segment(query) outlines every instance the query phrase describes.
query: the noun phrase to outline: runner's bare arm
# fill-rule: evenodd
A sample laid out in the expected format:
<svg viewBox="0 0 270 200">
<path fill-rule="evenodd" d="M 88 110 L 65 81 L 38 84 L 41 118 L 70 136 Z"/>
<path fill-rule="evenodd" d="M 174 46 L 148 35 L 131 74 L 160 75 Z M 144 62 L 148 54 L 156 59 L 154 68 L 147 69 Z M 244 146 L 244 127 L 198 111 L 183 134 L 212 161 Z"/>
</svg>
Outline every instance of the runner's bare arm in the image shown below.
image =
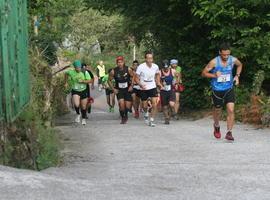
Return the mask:
<svg viewBox="0 0 270 200">
<path fill-rule="evenodd" d="M 134 79 L 135 83 L 139 85 L 141 89 L 144 89 L 146 87 L 143 85 L 142 84 L 140 81 L 140 78 L 138 74 L 136 73 L 134 73 Z"/>
<path fill-rule="evenodd" d="M 236 76 L 234 77 L 235 85 L 239 85 L 240 81 L 239 80 L 240 75 L 242 71 L 243 65 L 238 59 L 236 59 L 235 64 L 237 67 Z"/>
<path fill-rule="evenodd" d="M 128 71 L 131 78 L 132 78 L 131 81 L 131 86 L 133 87 L 135 82 L 134 78 L 135 80 L 135 73 L 134 72 L 130 67 Z"/>
<path fill-rule="evenodd" d="M 132 91 L 133 89 L 134 84 L 133 81 L 134 77 L 133 79 L 134 75 L 134 73 L 132 69 L 130 68 L 129 67 L 128 72 L 131 78 L 131 84 L 129 88 L 129 91 Z"/>
<path fill-rule="evenodd" d="M 112 69 L 109 75 L 108 84 L 111 89 L 114 90 L 114 87 L 112 81 L 114 78 L 114 70 Z"/>
<path fill-rule="evenodd" d="M 182 83 L 181 78 L 181 73 L 175 72 L 176 82 L 176 84 Z"/>
<path fill-rule="evenodd" d="M 203 70 L 201 75 L 204 77 L 209 78 L 216 78 L 219 76 L 216 74 L 210 73 L 211 70 L 215 68 L 215 60 L 211 60 Z"/>
<path fill-rule="evenodd" d="M 243 68 L 243 64 L 237 59 L 236 58 L 235 65 L 237 66 L 237 70 L 236 75 L 239 77 L 241 73 Z"/>
<path fill-rule="evenodd" d="M 161 78 L 160 73 L 156 73 L 155 77 L 156 85 L 161 88 L 163 88 L 163 85 L 161 83 Z"/>
</svg>

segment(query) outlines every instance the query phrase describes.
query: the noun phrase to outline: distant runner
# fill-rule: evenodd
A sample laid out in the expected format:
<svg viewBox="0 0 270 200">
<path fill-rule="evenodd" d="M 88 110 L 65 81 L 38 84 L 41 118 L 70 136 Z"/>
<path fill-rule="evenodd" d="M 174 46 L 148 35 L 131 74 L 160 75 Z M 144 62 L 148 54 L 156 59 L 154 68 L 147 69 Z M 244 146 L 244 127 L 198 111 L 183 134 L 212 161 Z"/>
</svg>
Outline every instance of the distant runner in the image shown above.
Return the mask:
<svg viewBox="0 0 270 200">
<path fill-rule="evenodd" d="M 109 77 L 110 72 L 111 74 L 112 69 L 109 69 L 108 72 L 108 74 L 104 76 L 102 80 L 102 84 L 105 89 L 105 91 L 107 103 L 109 107 L 109 112 L 114 113 L 115 101 L 115 94 L 113 90 L 114 88 L 115 87 L 111 88 L 108 83 Z M 115 85 L 114 80 L 113 78 L 112 83 L 113 81 L 113 85 Z"/>
<path fill-rule="evenodd" d="M 132 81 L 133 73 L 132 69 L 131 69 L 125 65 L 124 57 L 120 56 L 116 58 L 117 67 L 113 69 L 110 73 L 109 79 L 108 83 L 111 88 L 114 88 L 114 92 L 117 96 L 118 101 L 119 105 L 119 110 L 121 117 L 121 124 L 126 124 L 128 120 L 128 113 L 131 112 L 132 106 L 132 98 L 131 94 L 132 90 Z M 115 81 L 115 87 L 113 84 L 113 78 Z"/>
<path fill-rule="evenodd" d="M 162 63 L 162 68 L 160 71 L 160 76 L 162 87 L 160 91 L 161 102 L 162 108 L 163 106 L 163 111 L 165 119 L 165 124 L 170 124 L 170 120 L 171 116 L 175 116 L 175 92 L 173 87 L 174 85 L 174 77 L 180 77 L 179 76 L 178 74 L 177 74 L 175 69 L 170 68 L 170 64 L 168 60 L 164 60 Z M 179 81 L 179 79 L 177 78 L 177 84 Z"/>
<path fill-rule="evenodd" d="M 180 101 L 181 87 L 180 89 L 182 82 L 182 69 L 178 64 L 178 60 L 174 59 L 173 58 L 170 62 L 171 68 L 175 70 L 176 72 L 176 76 L 174 78 L 175 83 L 174 84 L 174 89 L 176 97 L 174 109 L 174 113 L 176 113 L 172 116 L 177 120 L 179 120 L 179 115 Z"/>
<path fill-rule="evenodd" d="M 225 139 L 232 141 L 235 139 L 232 134 L 232 130 L 234 125 L 234 121 L 235 115 L 234 116 L 235 99 L 235 95 L 233 87 L 235 81 L 235 85 L 239 85 L 239 78 L 242 71 L 242 63 L 236 58 L 230 55 L 231 53 L 230 46 L 227 44 L 223 44 L 220 46 L 219 53 L 220 55 L 210 61 L 208 65 L 203 69 L 202 76 L 207 78 L 211 78 L 212 95 L 214 107 L 213 115 L 214 121 L 214 135 L 217 139 L 221 138 L 220 126 L 219 121 L 222 108 L 226 105 L 227 111 L 227 133 Z M 233 69 L 235 65 L 237 68 L 235 77 L 233 75 Z"/>
<path fill-rule="evenodd" d="M 141 88 L 140 87 L 136 82 L 136 77 L 134 76 L 132 81 L 133 89 L 132 96 L 133 100 L 134 116 L 137 120 L 139 117 L 139 112 L 140 114 L 139 109 L 141 100 L 140 99 Z M 137 69 L 139 65 L 139 63 L 136 59 L 135 61 L 133 61 L 132 69 L 135 75 Z"/>
<path fill-rule="evenodd" d="M 81 114 L 82 116 L 82 125 L 86 125 L 87 111 L 88 94 L 87 85 L 91 82 L 91 78 L 88 72 L 83 73 L 82 70 L 82 65 L 80 61 L 76 60 L 73 64 L 74 68 L 66 72 L 65 77 L 65 86 L 68 87 L 68 79 L 70 83 L 72 88 L 72 98 L 74 107 L 77 114 L 77 116 L 75 120 L 76 124 L 81 122 Z M 80 114 L 80 110 L 81 108 L 81 112 Z"/>
<path fill-rule="evenodd" d="M 86 64 L 87 63 L 82 63 L 82 70 L 83 68 L 82 72 L 85 73 L 87 71 L 89 74 L 91 78 L 91 82 L 88 84 L 87 85 L 88 97 L 87 110 L 88 114 L 90 114 L 92 109 L 92 106 L 91 105 L 93 100 L 91 96 L 91 89 L 93 88 L 94 82 L 94 75 L 91 70 L 91 67 Z"/>
<path fill-rule="evenodd" d="M 103 61 L 99 61 L 99 65 L 97 67 L 98 85 L 98 88 L 101 93 L 102 90 L 102 79 L 106 74 L 106 68 Z"/>
</svg>

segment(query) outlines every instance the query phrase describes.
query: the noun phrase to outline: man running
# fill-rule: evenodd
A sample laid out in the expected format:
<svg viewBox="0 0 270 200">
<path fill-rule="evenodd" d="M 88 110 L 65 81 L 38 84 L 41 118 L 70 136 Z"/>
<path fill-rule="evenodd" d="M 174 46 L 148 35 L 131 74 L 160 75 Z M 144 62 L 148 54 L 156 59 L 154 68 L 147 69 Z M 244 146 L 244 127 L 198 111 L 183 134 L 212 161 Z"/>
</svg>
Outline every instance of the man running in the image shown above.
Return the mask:
<svg viewBox="0 0 270 200">
<path fill-rule="evenodd" d="M 91 70 L 90 65 L 89 67 L 86 63 L 82 63 L 82 69 L 83 69 L 82 71 L 83 73 L 88 72 L 91 78 L 91 82 L 88 84 L 87 85 L 87 89 L 85 89 L 89 92 L 88 93 L 87 99 L 88 97 L 87 110 L 88 114 L 90 114 L 92 109 L 91 103 L 92 99 L 91 94 L 91 89 L 89 88 L 93 88 L 94 82 L 94 75 Z"/>
<path fill-rule="evenodd" d="M 109 77 L 110 72 L 111 74 L 112 69 L 109 69 L 108 72 L 108 74 L 103 77 L 102 82 L 103 86 L 105 89 L 107 103 L 109 107 L 109 112 L 114 113 L 115 101 L 115 94 L 113 90 L 114 86 L 112 89 L 109 85 L 108 83 Z M 115 83 L 112 84 L 115 85 Z"/>
<path fill-rule="evenodd" d="M 131 112 L 132 104 L 132 98 L 131 94 L 132 90 L 132 86 L 131 82 L 132 82 L 133 73 L 132 69 L 131 69 L 125 65 L 124 57 L 120 56 L 116 58 L 117 67 L 113 69 L 110 73 L 109 80 L 108 79 L 109 87 L 114 88 L 114 92 L 117 96 L 118 101 L 119 105 L 119 110 L 121 117 L 121 124 L 126 124 L 128 120 L 128 113 Z M 115 85 L 114 87 L 112 80 L 114 79 L 115 81 Z"/>
<path fill-rule="evenodd" d="M 155 127 L 154 119 L 156 115 L 157 111 L 157 103 L 158 97 L 157 86 L 161 87 L 162 89 L 162 85 L 160 83 L 160 76 L 159 69 L 158 65 L 154 64 L 153 61 L 154 61 L 152 52 L 147 52 L 145 55 L 145 63 L 141 64 L 137 69 L 136 74 L 136 83 L 140 86 L 141 90 L 141 99 L 143 103 L 144 115 L 145 122 L 151 127 Z M 149 121 L 149 117 L 147 114 L 147 98 L 151 98 L 153 108 L 150 114 L 150 119 Z"/>
<path fill-rule="evenodd" d="M 137 84 L 135 79 L 137 78 L 134 76 L 132 81 L 133 89 L 132 95 L 133 103 L 134 112 L 134 116 L 137 120 L 139 118 L 139 114 L 140 100 L 140 93 L 141 89 L 139 85 Z M 139 65 L 139 63 L 136 59 L 135 61 L 133 61 L 132 69 L 135 75 L 137 69 Z"/>
<path fill-rule="evenodd" d="M 101 93 L 102 90 L 102 79 L 106 74 L 106 68 L 103 61 L 99 61 L 99 63 L 97 67 L 98 84 L 98 88 Z"/>
<path fill-rule="evenodd" d="M 242 71 L 242 63 L 236 58 L 230 55 L 231 53 L 230 46 L 227 44 L 221 44 L 219 51 L 219 56 L 210 61 L 208 65 L 203 69 L 202 76 L 207 78 L 211 78 L 212 95 L 214 107 L 213 115 L 214 121 L 214 135 L 217 139 L 221 139 L 220 125 L 219 123 L 221 111 L 223 106 L 226 105 L 227 111 L 227 133 L 225 139 L 231 141 L 235 140 L 232 134 L 232 130 L 234 125 L 234 119 L 235 95 L 233 87 L 235 81 L 235 85 L 239 85 L 239 78 Z M 236 74 L 233 78 L 233 69 L 235 65 L 237 67 Z"/>
<path fill-rule="evenodd" d="M 91 78 L 88 72 L 83 73 L 82 70 L 82 65 L 80 61 L 76 60 L 73 64 L 73 65 L 75 69 L 70 70 L 65 73 L 65 86 L 68 87 L 68 78 L 70 82 L 72 89 L 72 98 L 74 107 L 77 114 L 77 116 L 75 120 L 76 123 L 80 123 L 82 113 L 82 125 L 86 125 L 86 120 L 87 114 L 86 107 L 87 109 L 88 96 L 87 85 L 91 82 Z M 80 113 L 80 107 L 81 109 L 81 114 Z"/>
<path fill-rule="evenodd" d="M 173 117 L 177 120 L 179 120 L 179 116 L 180 100 L 180 93 L 181 93 L 179 85 L 182 84 L 182 69 L 178 64 L 178 60 L 176 59 L 172 59 L 170 62 L 171 68 L 175 70 L 176 72 L 176 76 L 174 78 L 175 83 L 174 88 L 176 97 L 175 101 L 174 112 L 175 113 Z"/>
<path fill-rule="evenodd" d="M 161 104 L 163 108 L 163 111 L 165 119 L 165 124 L 169 125 L 170 123 L 170 118 L 171 116 L 175 116 L 175 92 L 173 87 L 174 85 L 174 77 L 179 77 L 179 75 L 177 74 L 175 69 L 171 69 L 170 66 L 169 62 L 168 60 L 164 60 L 162 63 L 162 68 L 160 71 L 160 76 L 162 87 L 161 92 L 160 90 Z M 178 78 L 175 80 L 177 80 L 176 84 L 180 83 Z M 170 115 L 170 111 L 171 109 L 172 113 Z"/>
</svg>

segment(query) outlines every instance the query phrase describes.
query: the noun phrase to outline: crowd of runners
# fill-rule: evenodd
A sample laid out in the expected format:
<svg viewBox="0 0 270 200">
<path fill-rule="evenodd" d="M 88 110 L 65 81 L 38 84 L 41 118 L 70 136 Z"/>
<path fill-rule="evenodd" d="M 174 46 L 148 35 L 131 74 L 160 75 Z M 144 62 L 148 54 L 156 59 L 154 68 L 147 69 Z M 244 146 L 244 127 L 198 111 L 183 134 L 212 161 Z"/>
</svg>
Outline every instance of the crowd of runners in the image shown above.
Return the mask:
<svg viewBox="0 0 270 200">
<path fill-rule="evenodd" d="M 119 111 L 121 120 L 120 124 L 127 124 L 130 115 L 138 120 L 141 114 L 146 124 L 151 127 L 156 127 L 155 120 L 158 110 L 162 110 L 164 117 L 164 124 L 170 125 L 170 119 L 179 120 L 180 98 L 184 88 L 182 78 L 182 70 L 177 59 L 163 60 L 160 66 L 154 63 L 154 54 L 151 52 L 145 52 L 145 62 L 139 63 L 137 60 L 133 61 L 131 68 L 127 66 L 125 58 L 121 56 L 116 57 L 116 67 L 107 70 L 104 64 L 101 60 L 96 68 L 96 72 L 98 79 L 98 89 L 100 92 L 105 91 L 109 112 L 115 112 L 115 103 L 117 98 Z M 234 140 L 232 133 L 234 122 L 234 106 L 235 102 L 234 85 L 239 85 L 239 78 L 242 71 L 242 65 L 240 61 L 231 55 L 230 45 L 223 43 L 220 47 L 218 56 L 210 61 L 202 71 L 202 76 L 211 79 L 212 95 L 213 103 L 214 107 L 213 111 L 214 125 L 214 135 L 217 139 L 221 139 L 221 134 L 219 122 L 222 108 L 226 106 L 227 114 L 227 133 L 225 138 L 228 140 Z M 94 75 L 88 66 L 77 59 L 73 64 L 74 69 L 68 70 L 65 77 L 66 85 L 71 87 L 72 100 L 76 115 L 75 122 L 86 125 L 87 113 L 91 113 L 91 104 L 93 100 L 90 95 L 90 90 L 94 88 Z M 236 74 L 233 70 L 236 65 Z"/>
</svg>

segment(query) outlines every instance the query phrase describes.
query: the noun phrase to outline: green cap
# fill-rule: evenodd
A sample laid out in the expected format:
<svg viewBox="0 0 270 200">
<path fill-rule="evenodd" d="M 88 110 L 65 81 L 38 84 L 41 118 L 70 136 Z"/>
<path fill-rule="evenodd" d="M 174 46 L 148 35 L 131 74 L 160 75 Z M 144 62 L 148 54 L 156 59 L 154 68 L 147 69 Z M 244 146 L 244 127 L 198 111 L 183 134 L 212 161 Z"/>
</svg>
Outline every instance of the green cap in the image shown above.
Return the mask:
<svg viewBox="0 0 270 200">
<path fill-rule="evenodd" d="M 77 68 L 81 68 L 82 66 L 82 64 L 80 60 L 75 60 L 73 64 L 74 67 Z"/>
</svg>

